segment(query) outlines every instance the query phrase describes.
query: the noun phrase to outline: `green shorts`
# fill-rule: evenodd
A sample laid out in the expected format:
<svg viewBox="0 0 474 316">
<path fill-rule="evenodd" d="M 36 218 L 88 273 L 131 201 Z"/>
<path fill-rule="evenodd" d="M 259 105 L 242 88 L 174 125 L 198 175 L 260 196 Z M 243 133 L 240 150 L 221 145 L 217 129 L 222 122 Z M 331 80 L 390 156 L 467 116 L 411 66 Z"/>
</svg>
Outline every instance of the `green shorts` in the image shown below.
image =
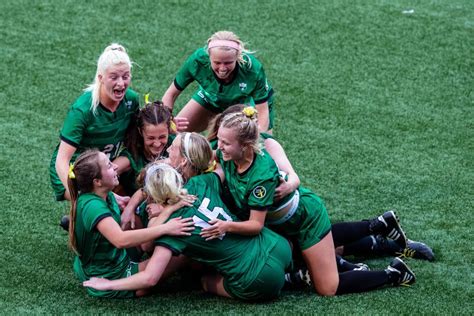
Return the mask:
<svg viewBox="0 0 474 316">
<path fill-rule="evenodd" d="M 56 201 L 62 201 L 66 199 L 64 197 L 65 189 L 56 171 L 56 166 L 57 148 L 56 148 L 51 159 L 50 164 L 49 170 L 50 176 L 51 185 L 53 189 Z"/>
<path fill-rule="evenodd" d="M 302 250 L 307 249 L 321 241 L 331 230 L 331 223 L 326 209 L 322 200 L 308 189 L 301 187 L 299 188 L 300 198 L 298 208 L 293 216 L 284 223 L 277 225 L 269 225 L 268 227 L 280 234 L 293 240 L 296 240 Z"/>
<path fill-rule="evenodd" d="M 275 246 L 270 252 L 266 262 L 263 268 L 254 281 L 245 289 L 240 289 L 224 279 L 224 288 L 232 297 L 243 300 L 250 301 L 262 301 L 274 299 L 279 295 L 285 281 L 285 271 L 290 268 L 292 262 L 291 253 L 291 249 L 288 241 L 283 238 L 279 238 Z"/>
<path fill-rule="evenodd" d="M 191 98 L 198 103 L 207 110 L 217 114 L 222 112 L 233 104 L 225 106 L 226 105 L 220 105 L 208 99 L 205 95 L 204 89 L 200 88 Z M 274 123 L 274 116 L 275 116 L 273 108 L 274 103 L 274 99 L 273 95 L 268 99 L 269 115 L 269 130 L 273 129 Z M 243 100 L 239 103 L 248 105 L 255 106 L 254 99 L 250 97 L 246 100 Z"/>
<path fill-rule="evenodd" d="M 90 288 L 86 288 L 88 294 L 94 297 L 105 298 L 123 299 L 132 298 L 136 297 L 136 291 L 133 290 L 129 291 L 101 291 L 94 289 Z M 128 266 L 124 273 L 115 279 L 126 278 L 139 272 L 139 264 L 131 261 Z"/>
</svg>

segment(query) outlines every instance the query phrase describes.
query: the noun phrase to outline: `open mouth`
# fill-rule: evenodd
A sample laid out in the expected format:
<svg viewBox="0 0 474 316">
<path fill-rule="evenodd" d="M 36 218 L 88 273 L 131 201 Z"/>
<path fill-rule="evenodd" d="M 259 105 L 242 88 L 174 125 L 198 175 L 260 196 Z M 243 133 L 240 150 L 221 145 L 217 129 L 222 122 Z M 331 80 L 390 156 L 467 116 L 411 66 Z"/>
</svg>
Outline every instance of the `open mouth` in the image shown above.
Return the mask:
<svg viewBox="0 0 474 316">
<path fill-rule="evenodd" d="M 114 89 L 113 92 L 115 97 L 118 98 L 122 98 L 124 96 L 125 90 L 126 89 Z"/>
</svg>

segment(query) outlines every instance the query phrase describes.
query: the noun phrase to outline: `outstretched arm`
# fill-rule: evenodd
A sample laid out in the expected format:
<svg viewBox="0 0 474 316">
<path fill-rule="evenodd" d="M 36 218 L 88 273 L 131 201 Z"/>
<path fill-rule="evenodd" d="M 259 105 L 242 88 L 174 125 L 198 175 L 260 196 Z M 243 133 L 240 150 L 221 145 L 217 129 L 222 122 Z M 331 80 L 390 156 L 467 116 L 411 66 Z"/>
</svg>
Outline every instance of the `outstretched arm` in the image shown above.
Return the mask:
<svg viewBox="0 0 474 316">
<path fill-rule="evenodd" d="M 186 236 L 190 235 L 190 231 L 194 230 L 194 224 L 191 218 L 175 218 L 164 224 L 148 228 L 133 230 L 123 231 L 115 220 L 111 217 L 105 217 L 97 223 L 97 228 L 102 235 L 117 248 L 130 248 L 155 239 L 161 236 L 166 235 Z"/>
<path fill-rule="evenodd" d="M 68 187 L 67 182 L 69 167 L 70 162 L 73 155 L 76 151 L 76 147 L 73 146 L 61 140 L 59 145 L 58 152 L 55 165 L 56 171 L 65 189 L 66 189 L 64 195 L 65 199 L 70 200 L 70 196 Z"/>
<path fill-rule="evenodd" d="M 269 109 L 268 102 L 263 102 L 265 103 L 256 104 L 255 107 L 257 109 L 258 113 L 258 123 L 259 131 L 262 132 L 268 132 L 269 124 Z"/>
<path fill-rule="evenodd" d="M 165 106 L 166 106 L 172 111 L 176 100 L 177 98 L 181 93 L 181 91 L 177 89 L 174 83 L 173 81 L 166 91 L 162 98 L 162 101 Z"/>
<path fill-rule="evenodd" d="M 115 280 L 110 280 L 102 278 L 92 278 L 89 280 L 83 282 L 83 286 L 93 288 L 99 290 L 139 290 L 155 286 L 159 281 L 172 257 L 172 251 L 164 247 L 156 246 L 152 256 L 147 264 L 146 269 L 129 277 Z"/>
</svg>

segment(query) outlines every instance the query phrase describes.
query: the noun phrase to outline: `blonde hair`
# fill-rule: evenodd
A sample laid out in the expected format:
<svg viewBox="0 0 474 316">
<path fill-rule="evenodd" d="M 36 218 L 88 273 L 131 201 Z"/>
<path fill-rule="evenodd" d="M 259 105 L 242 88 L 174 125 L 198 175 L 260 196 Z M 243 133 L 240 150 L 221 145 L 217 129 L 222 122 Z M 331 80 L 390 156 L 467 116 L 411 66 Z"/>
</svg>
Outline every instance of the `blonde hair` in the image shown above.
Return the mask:
<svg viewBox="0 0 474 316">
<path fill-rule="evenodd" d="M 126 64 L 131 70 L 132 66 L 132 63 L 125 49 L 121 44 L 113 43 L 106 48 L 100 56 L 97 63 L 97 68 L 93 83 L 88 86 L 85 91 L 92 91 L 91 109 L 94 114 L 96 114 L 97 108 L 100 102 L 100 94 L 101 84 L 99 79 L 99 75 L 103 76 L 108 69 L 113 66 L 121 64 Z"/>
<path fill-rule="evenodd" d="M 207 129 L 208 135 L 207 137 L 208 141 L 212 141 L 216 139 L 217 139 L 217 133 L 222 121 L 225 116 L 231 113 L 242 112 L 242 110 L 247 106 L 243 104 L 236 104 L 229 107 L 225 110 L 222 112 L 217 114 L 210 122 Z"/>
<path fill-rule="evenodd" d="M 242 111 L 228 114 L 222 120 L 219 128 L 230 128 L 234 130 L 237 136 L 238 141 L 241 145 L 250 147 L 255 153 L 260 153 L 262 145 L 259 141 L 260 137 L 257 122 L 257 110 L 252 108 L 251 114 L 245 114 L 247 107 Z"/>
<path fill-rule="evenodd" d="M 180 201 L 182 197 L 186 192 L 183 188 L 183 180 L 181 176 L 174 168 L 167 164 L 163 163 L 154 163 L 147 168 L 145 180 L 145 191 L 156 203 L 164 205 L 167 204 L 174 204 Z"/>
<path fill-rule="evenodd" d="M 204 136 L 194 132 L 190 133 L 189 132 L 180 133 L 177 137 L 180 137 L 181 142 L 180 147 L 180 151 L 181 155 L 185 158 L 189 165 L 196 174 L 200 174 L 209 168 L 211 161 L 213 157 L 213 152 L 209 143 Z"/>
<path fill-rule="evenodd" d="M 237 43 L 239 48 L 237 51 L 237 61 L 241 67 L 246 64 L 251 68 L 251 62 L 250 58 L 244 56 L 250 54 L 254 53 L 245 48 L 245 45 L 236 34 L 230 31 L 218 31 L 211 36 L 207 41 L 207 52 L 210 56 L 210 50 L 208 46 L 211 41 L 218 40 L 231 41 Z M 214 47 L 226 51 L 235 50 L 235 49 L 230 47 L 224 46 Z"/>
</svg>

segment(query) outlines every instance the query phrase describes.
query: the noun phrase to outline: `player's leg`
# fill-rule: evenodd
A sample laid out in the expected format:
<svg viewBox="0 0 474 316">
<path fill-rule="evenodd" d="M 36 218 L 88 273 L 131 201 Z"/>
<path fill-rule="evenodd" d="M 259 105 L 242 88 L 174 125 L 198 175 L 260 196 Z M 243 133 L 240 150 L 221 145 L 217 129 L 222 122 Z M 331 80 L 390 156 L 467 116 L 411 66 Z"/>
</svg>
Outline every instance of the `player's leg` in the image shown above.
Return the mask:
<svg viewBox="0 0 474 316">
<path fill-rule="evenodd" d="M 231 298 L 232 296 L 225 290 L 224 283 L 224 279 L 222 275 L 218 274 L 214 274 L 212 275 L 206 275 L 202 277 L 201 282 L 204 291 L 215 294 L 219 296 L 227 297 Z"/>
</svg>

